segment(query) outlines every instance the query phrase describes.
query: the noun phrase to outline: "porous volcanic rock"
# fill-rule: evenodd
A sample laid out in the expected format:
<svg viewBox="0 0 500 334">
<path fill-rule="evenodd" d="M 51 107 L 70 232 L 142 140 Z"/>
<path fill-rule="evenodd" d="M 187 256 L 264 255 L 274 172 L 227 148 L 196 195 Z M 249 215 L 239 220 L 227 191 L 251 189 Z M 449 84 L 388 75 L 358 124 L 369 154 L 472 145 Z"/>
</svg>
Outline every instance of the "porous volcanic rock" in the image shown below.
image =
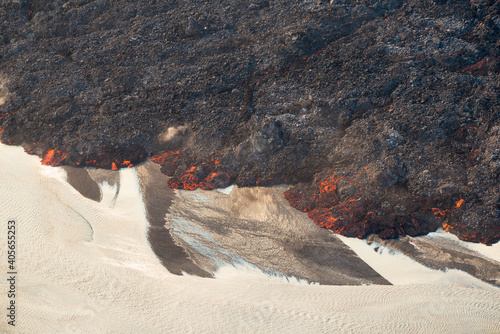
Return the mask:
<svg viewBox="0 0 500 334">
<path fill-rule="evenodd" d="M 305 212 L 320 225 L 343 234 L 362 237 L 374 232 L 388 238 L 426 233 L 442 226 L 465 240 L 490 244 L 500 240 L 500 76 L 500 1 L 383 0 L 379 1 L 322 0 L 120 1 L 98 0 L 1 0 L 0 11 L 0 139 L 5 143 L 24 146 L 28 152 L 40 155 L 47 165 L 98 166 L 115 169 L 134 165 L 150 157 L 160 163 L 172 187 L 190 189 L 223 187 L 233 183 L 243 186 L 289 183 L 295 185 L 286 194 L 292 205 Z"/>
</svg>

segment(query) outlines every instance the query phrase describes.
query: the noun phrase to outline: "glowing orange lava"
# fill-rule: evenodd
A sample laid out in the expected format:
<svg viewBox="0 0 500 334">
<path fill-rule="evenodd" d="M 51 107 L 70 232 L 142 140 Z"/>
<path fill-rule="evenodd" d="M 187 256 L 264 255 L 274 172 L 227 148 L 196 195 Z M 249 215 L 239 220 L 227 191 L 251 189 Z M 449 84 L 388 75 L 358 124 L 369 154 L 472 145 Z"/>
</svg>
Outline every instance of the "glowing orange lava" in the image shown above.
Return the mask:
<svg viewBox="0 0 500 334">
<path fill-rule="evenodd" d="M 462 71 L 472 71 L 481 69 L 484 65 L 486 63 L 493 60 L 500 61 L 500 59 L 491 56 L 487 56 L 485 57 L 476 63 L 469 66 L 461 70 Z"/>
<path fill-rule="evenodd" d="M 443 224 L 443 228 L 446 232 L 450 232 L 453 228 L 453 226 L 451 226 L 446 223 Z"/>
<path fill-rule="evenodd" d="M 206 177 L 202 178 L 195 175 L 197 168 L 196 166 L 192 166 L 186 170 L 180 178 L 173 177 L 168 181 L 169 187 L 176 189 L 194 190 L 200 188 L 206 190 L 211 190 L 216 188 L 220 188 L 227 187 L 231 182 L 231 177 L 227 173 L 219 171 L 214 171 L 209 173 Z"/>
<path fill-rule="evenodd" d="M 4 114 L 0 115 L 0 123 L 4 117 L 8 114 L 10 113 L 2 113 Z M 0 126 L 0 134 L 4 132 L 5 129 L 4 128 Z"/>
<path fill-rule="evenodd" d="M 178 150 L 167 152 L 164 153 L 152 156 L 151 161 L 160 164 L 166 161 L 169 157 L 176 156 L 177 156 L 178 159 L 179 151 Z"/>
<path fill-rule="evenodd" d="M 431 209 L 434 214 L 436 218 L 441 218 L 446 216 L 447 210 L 443 210 L 436 208 L 431 208 Z"/>
<path fill-rule="evenodd" d="M 41 161 L 41 165 L 54 166 L 52 167 L 57 166 L 61 164 L 63 160 L 67 158 L 67 153 L 65 153 L 55 149 L 51 150 L 49 150 L 44 156 L 44 157 Z"/>
</svg>

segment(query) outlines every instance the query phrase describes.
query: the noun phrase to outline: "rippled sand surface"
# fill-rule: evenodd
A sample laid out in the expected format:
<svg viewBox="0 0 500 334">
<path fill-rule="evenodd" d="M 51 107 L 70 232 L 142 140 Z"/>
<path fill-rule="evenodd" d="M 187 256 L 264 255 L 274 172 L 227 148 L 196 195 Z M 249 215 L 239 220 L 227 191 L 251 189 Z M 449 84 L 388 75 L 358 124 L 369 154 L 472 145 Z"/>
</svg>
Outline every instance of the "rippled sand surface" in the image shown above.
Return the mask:
<svg viewBox="0 0 500 334">
<path fill-rule="evenodd" d="M 338 286 L 312 285 L 290 278 L 271 276 L 250 265 L 218 267 L 214 279 L 174 275 L 168 272 L 150 248 L 147 237 L 148 225 L 136 169 L 119 171 L 119 183 L 100 183 L 102 198 L 100 202 L 84 197 L 68 183 L 63 169 L 40 166 L 38 158 L 26 155 L 20 148 L 0 145 L 0 220 L 4 229 L 8 219 L 16 219 L 18 245 L 17 326 L 13 328 L 2 321 L 0 327 L 1 333 L 274 333 L 496 333 L 500 332 L 500 289 L 468 275 L 452 276 L 453 272 L 421 282 L 398 281 L 400 285 Z M 351 246 L 362 257 L 364 244 Z M 0 305 L 7 305 L 5 293 L 0 296 Z M 6 254 L 6 242 L 0 244 L 1 254 Z M 6 281 L 1 279 L 2 292 L 7 290 Z M 6 261 L 2 261 L 2 273 L 7 272 Z M 379 268 L 380 275 L 388 274 Z"/>
</svg>

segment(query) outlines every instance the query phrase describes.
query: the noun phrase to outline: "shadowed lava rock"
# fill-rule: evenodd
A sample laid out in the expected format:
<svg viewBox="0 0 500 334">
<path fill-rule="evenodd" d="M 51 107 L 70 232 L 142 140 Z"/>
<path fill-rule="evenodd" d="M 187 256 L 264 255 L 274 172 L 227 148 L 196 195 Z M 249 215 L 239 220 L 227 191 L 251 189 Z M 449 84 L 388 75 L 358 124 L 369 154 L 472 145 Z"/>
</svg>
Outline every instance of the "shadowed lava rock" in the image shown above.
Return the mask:
<svg viewBox="0 0 500 334">
<path fill-rule="evenodd" d="M 442 201 L 441 205 L 448 207 L 445 198 L 440 199 L 432 199 L 419 196 L 413 196 L 402 186 L 387 187 L 387 173 L 379 172 L 374 176 L 367 168 L 354 176 L 347 170 L 340 173 L 330 170 L 317 174 L 315 180 L 311 183 L 296 185 L 285 192 L 285 196 L 292 206 L 304 212 L 321 227 L 325 227 L 345 236 L 364 238 L 370 234 L 377 233 L 382 239 L 394 238 L 400 235 L 419 235 L 427 233 L 431 229 L 435 229 L 439 226 L 440 220 L 445 214 L 441 209 L 429 207 L 431 203 L 436 204 Z"/>
<path fill-rule="evenodd" d="M 318 184 L 333 177 L 343 177 L 327 197 L 321 196 L 308 213 L 320 224 L 357 237 L 376 232 L 386 237 L 421 234 L 442 226 L 468 241 L 494 243 L 500 239 L 500 154 L 499 71 L 500 1 L 305 1 L 140 1 L 75 0 L 68 1 L 19 0 L 0 3 L 0 69 L 2 92 L 0 111 L 0 139 L 7 144 L 24 145 L 27 151 L 40 155 L 48 165 L 99 166 L 112 169 L 134 165 L 151 156 L 161 164 L 173 187 L 186 189 L 223 187 L 233 183 L 244 186 L 286 183 L 298 185 L 287 193 L 295 198 L 316 193 Z M 169 133 L 168 129 L 185 129 Z"/>
</svg>

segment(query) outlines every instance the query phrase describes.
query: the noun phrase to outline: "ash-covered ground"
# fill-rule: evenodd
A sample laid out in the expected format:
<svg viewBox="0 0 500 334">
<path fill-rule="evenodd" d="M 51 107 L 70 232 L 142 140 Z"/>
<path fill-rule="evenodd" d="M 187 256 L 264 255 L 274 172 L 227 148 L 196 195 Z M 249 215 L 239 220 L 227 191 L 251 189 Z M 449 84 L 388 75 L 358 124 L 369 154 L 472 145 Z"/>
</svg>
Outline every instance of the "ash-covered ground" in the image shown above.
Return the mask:
<svg viewBox="0 0 500 334">
<path fill-rule="evenodd" d="M 152 157 L 170 177 L 170 187 L 187 189 L 224 187 L 232 183 L 245 186 L 287 183 L 295 185 L 284 194 L 292 206 L 307 213 L 317 224 L 348 236 L 364 237 L 373 232 L 384 238 L 423 234 L 442 226 L 465 240 L 490 244 L 500 240 L 500 48 L 500 1 L 321 1 L 259 1 L 41 1 L 1 0 L 0 11 L 0 139 L 5 143 L 24 146 L 27 151 L 40 155 L 50 165 L 98 166 L 115 169 L 133 165 Z"/>
</svg>

